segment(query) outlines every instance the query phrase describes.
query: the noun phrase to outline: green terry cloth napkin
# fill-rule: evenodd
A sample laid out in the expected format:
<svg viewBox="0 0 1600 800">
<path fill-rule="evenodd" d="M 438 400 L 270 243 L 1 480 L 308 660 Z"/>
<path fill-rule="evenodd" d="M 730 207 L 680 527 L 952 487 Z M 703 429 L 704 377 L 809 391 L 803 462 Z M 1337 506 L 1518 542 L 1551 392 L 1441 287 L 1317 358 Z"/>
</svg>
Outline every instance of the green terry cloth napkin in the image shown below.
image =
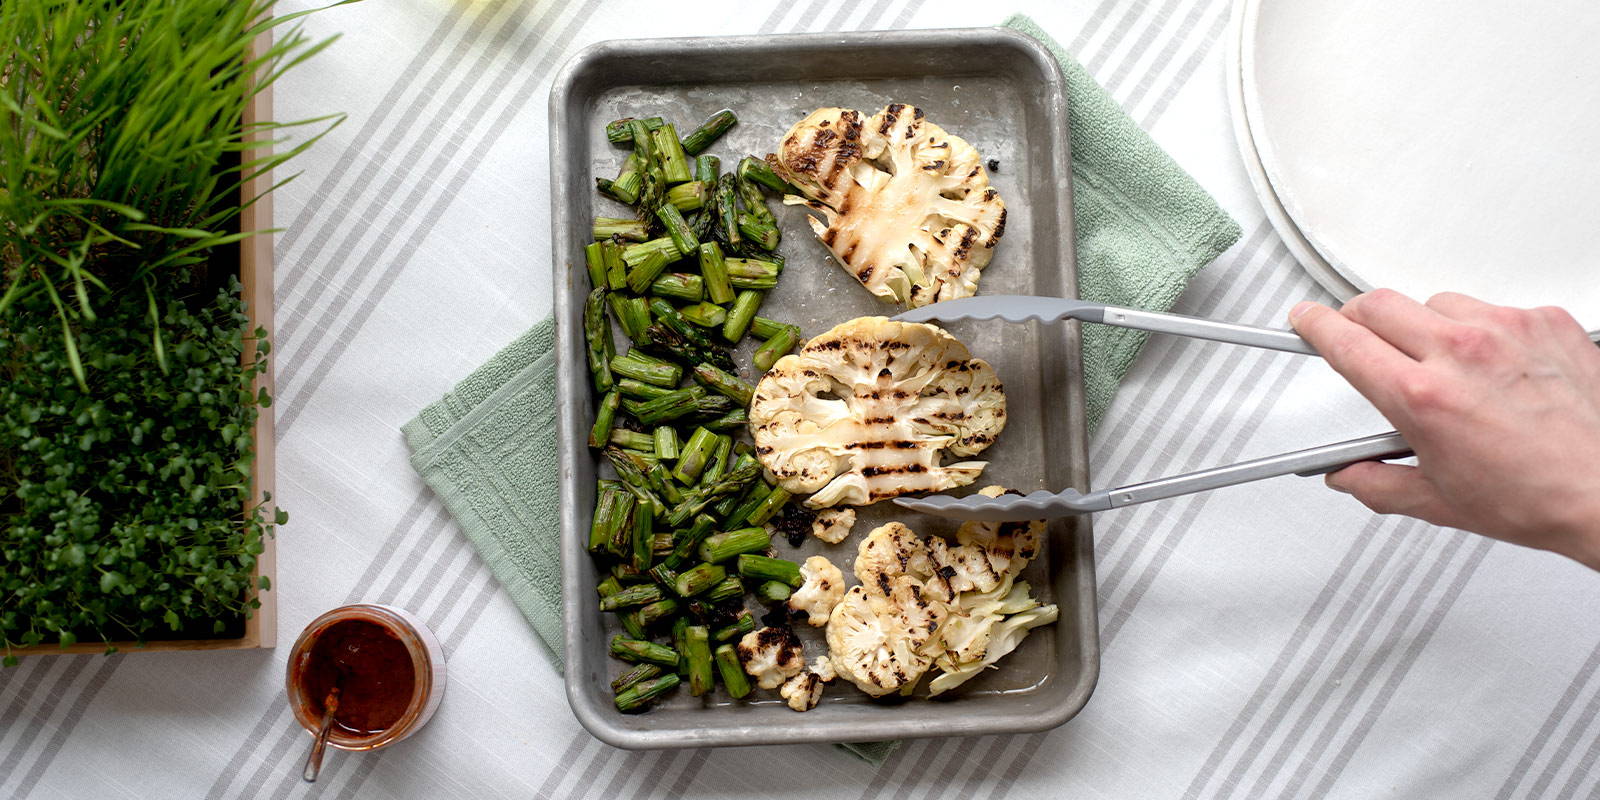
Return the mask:
<svg viewBox="0 0 1600 800">
<path fill-rule="evenodd" d="M 560 664 L 562 649 L 557 486 L 552 476 L 560 474 L 556 463 L 553 324 L 548 318 L 513 342 L 402 428 L 417 472 L 432 487 Z M 1239 238 L 1239 227 L 1140 129 L 1083 70 L 1026 17 L 1014 16 L 1005 24 L 1040 40 L 1060 59 L 1068 83 L 1078 258 L 1082 293 L 1089 299 L 1156 310 L 1169 309 L 1191 276 Z M 1085 325 L 1084 364 L 1091 422 L 1099 420 L 1143 342 L 1144 334 L 1109 327 Z M 894 750 L 895 742 L 840 745 L 866 760 L 879 764 Z"/>
<path fill-rule="evenodd" d="M 1067 91 L 1079 286 L 1082 299 L 1155 311 L 1169 311 L 1194 274 L 1239 240 L 1239 225 L 1118 106 L 1082 67 L 1027 16 L 1017 14 L 1003 25 L 1037 39 L 1055 56 L 1064 73 Z M 1093 324 L 1083 326 L 1083 367 L 1089 426 L 1096 427 L 1149 334 L 1144 332 Z"/>
</svg>

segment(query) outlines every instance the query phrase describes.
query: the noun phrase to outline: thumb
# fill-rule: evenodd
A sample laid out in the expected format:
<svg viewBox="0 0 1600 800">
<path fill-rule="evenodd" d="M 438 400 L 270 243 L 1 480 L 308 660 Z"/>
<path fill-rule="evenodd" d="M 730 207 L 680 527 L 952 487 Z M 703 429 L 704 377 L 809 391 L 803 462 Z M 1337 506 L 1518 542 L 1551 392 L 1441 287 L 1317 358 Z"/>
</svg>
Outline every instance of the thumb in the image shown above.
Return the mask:
<svg viewBox="0 0 1600 800">
<path fill-rule="evenodd" d="M 1325 481 L 1330 488 L 1352 495 L 1370 509 L 1378 514 L 1401 514 L 1446 527 L 1461 528 L 1463 524 L 1418 467 L 1369 461 L 1355 464 L 1328 475 Z"/>
</svg>

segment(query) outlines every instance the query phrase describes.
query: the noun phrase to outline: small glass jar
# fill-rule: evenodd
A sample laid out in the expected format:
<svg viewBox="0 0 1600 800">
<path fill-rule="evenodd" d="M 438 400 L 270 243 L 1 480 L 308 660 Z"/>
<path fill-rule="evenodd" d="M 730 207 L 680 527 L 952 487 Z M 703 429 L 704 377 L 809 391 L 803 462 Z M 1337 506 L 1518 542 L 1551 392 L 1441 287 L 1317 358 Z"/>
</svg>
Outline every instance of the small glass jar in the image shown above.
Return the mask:
<svg viewBox="0 0 1600 800">
<path fill-rule="evenodd" d="M 322 699 L 309 696 L 306 686 L 313 648 L 320 636 L 339 623 L 350 621 L 364 621 L 381 626 L 402 642 L 411 658 L 414 679 L 410 701 L 396 722 L 380 731 L 360 736 L 337 725 L 330 730 L 328 745 L 345 751 L 369 751 L 403 740 L 419 729 L 431 718 L 443 696 L 446 676 L 443 648 L 427 625 L 406 610 L 386 605 L 356 604 L 333 609 L 314 619 L 299 636 L 289 654 L 286 679 L 288 698 L 296 721 L 314 736 L 321 724 L 318 712 Z"/>
</svg>

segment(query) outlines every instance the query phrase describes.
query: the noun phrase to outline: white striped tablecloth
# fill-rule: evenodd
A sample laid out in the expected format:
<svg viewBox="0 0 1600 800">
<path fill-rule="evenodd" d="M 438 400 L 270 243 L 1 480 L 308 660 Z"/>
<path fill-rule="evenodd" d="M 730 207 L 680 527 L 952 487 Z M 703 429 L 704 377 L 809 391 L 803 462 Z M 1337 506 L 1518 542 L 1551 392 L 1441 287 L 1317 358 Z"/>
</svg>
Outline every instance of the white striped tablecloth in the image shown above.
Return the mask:
<svg viewBox="0 0 1600 800">
<path fill-rule="evenodd" d="M 372 0 L 309 17 L 310 33 L 345 37 L 276 88 L 281 119 L 347 110 L 351 118 L 297 163 L 305 173 L 277 194 L 278 403 L 280 500 L 294 518 L 279 540 L 279 639 L 286 644 L 320 610 L 358 600 L 394 603 L 421 613 L 449 649 L 449 689 L 436 719 L 412 740 L 376 755 L 331 754 L 322 781 L 310 787 L 297 777 L 307 738 L 292 726 L 281 689 L 285 651 L 36 658 L 0 674 L 0 798 L 490 798 L 964 798 L 1593 797 L 1600 793 L 1600 582 L 1562 559 L 1404 520 L 1375 517 L 1314 481 L 1285 479 L 1098 515 L 1096 522 L 1104 652 L 1099 688 L 1080 717 L 1051 733 L 911 742 L 879 768 L 821 746 L 627 753 L 598 743 L 577 726 L 539 642 L 411 468 L 397 427 L 550 309 L 545 100 L 553 71 L 581 46 L 606 38 L 998 24 L 1012 10 L 1033 14 L 1245 226 L 1245 238 L 1195 281 L 1179 311 L 1274 326 L 1299 298 L 1326 298 L 1291 258 L 1258 209 L 1231 138 L 1223 79 L 1227 0 L 1094 0 L 1015 7 L 932 0 L 659 3 L 580 0 Z M 1184 340 L 1154 339 L 1091 446 L 1097 485 L 1164 474 L 1383 430 L 1377 416 L 1318 360 Z M 283 0 L 285 9 L 321 5 L 323 0 Z"/>
</svg>

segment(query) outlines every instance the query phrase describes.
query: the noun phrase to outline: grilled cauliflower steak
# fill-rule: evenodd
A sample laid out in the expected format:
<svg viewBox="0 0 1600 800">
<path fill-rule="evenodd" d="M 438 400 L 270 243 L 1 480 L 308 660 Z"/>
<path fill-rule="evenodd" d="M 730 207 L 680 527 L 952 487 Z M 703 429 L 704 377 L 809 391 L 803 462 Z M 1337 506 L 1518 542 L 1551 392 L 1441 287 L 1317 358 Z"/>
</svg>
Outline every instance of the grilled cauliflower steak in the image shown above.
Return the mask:
<svg viewBox="0 0 1600 800">
<path fill-rule="evenodd" d="M 845 270 L 880 299 L 915 306 L 976 294 L 981 269 L 988 264 L 1005 227 L 1006 209 L 997 191 L 991 187 L 980 154 L 970 144 L 927 120 L 920 108 L 894 102 L 866 120 L 855 109 L 821 108 L 794 125 L 781 140 L 778 153 L 768 158 L 776 172 L 805 194 L 805 198 L 785 197 L 785 203 L 804 203 L 822 215 L 810 218 L 812 228 Z"/>
<path fill-rule="evenodd" d="M 840 569 L 823 556 L 813 556 L 806 559 L 800 570 L 805 583 L 792 593 L 788 601 L 788 607 L 793 611 L 806 613 L 809 625 L 819 627 L 827 624 L 831 611 L 845 594 L 845 581 Z"/>
<path fill-rule="evenodd" d="M 882 596 L 889 595 L 892 578 L 904 575 L 924 580 L 930 575 L 931 567 L 924 541 L 912 530 L 900 522 L 890 522 L 873 530 L 860 542 L 853 568 L 855 576 L 869 592 Z"/>
<path fill-rule="evenodd" d="M 849 536 L 856 520 L 855 508 L 844 507 L 819 510 L 814 519 L 812 526 L 812 534 L 820 540 L 832 544 L 840 543 Z"/>
<path fill-rule="evenodd" d="M 987 463 L 970 460 L 941 466 L 941 452 L 964 458 L 988 448 L 1005 426 L 1005 397 L 999 380 L 989 363 L 973 357 L 961 342 L 936 326 L 866 316 L 843 323 L 810 340 L 799 353 L 782 357 L 757 385 L 749 414 L 758 457 L 769 476 L 791 494 L 813 493 L 805 505 L 818 509 L 838 504 L 865 505 L 902 494 L 944 490 L 972 483 Z"/>
<path fill-rule="evenodd" d="M 918 582 L 908 574 L 888 579 L 889 591 L 883 595 L 867 591 L 864 586 L 853 586 L 833 611 L 826 630 L 831 663 L 839 675 L 871 696 L 884 696 L 916 682 L 932 664 L 932 657 L 925 651 L 938 624 L 942 609 L 922 598 Z"/>
<path fill-rule="evenodd" d="M 790 628 L 766 626 L 749 633 L 742 638 L 736 648 L 741 663 L 746 673 L 757 680 L 759 688 L 769 689 L 776 688 L 805 668 L 801 642 Z"/>
<path fill-rule="evenodd" d="M 964 546 L 976 545 L 984 549 L 991 571 L 1000 576 L 1019 574 L 1037 555 L 1046 529 L 1043 519 L 1023 522 L 990 522 L 970 521 L 962 524 L 956 534 L 957 541 Z M 981 489 L 979 494 L 995 498 L 1007 491 L 1004 487 L 993 485 Z"/>
<path fill-rule="evenodd" d="M 815 707 L 820 700 L 824 684 L 836 678 L 836 673 L 827 657 L 819 656 L 813 665 L 785 681 L 779 689 L 780 696 L 787 701 L 787 705 L 793 710 L 803 712 Z"/>
</svg>

